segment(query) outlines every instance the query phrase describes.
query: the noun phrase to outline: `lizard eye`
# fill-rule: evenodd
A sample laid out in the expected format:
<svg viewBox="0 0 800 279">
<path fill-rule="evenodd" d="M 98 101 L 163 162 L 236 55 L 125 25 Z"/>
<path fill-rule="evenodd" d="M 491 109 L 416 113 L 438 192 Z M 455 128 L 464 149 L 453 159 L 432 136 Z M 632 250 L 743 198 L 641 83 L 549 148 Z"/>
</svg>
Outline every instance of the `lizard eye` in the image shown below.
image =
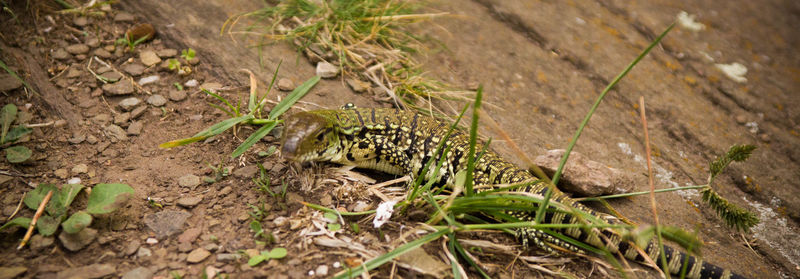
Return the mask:
<svg viewBox="0 0 800 279">
<path fill-rule="evenodd" d="M 324 137 L 325 137 L 325 133 L 324 132 L 320 132 L 320 133 L 316 135 L 317 142 L 318 141 L 323 141 Z"/>
</svg>

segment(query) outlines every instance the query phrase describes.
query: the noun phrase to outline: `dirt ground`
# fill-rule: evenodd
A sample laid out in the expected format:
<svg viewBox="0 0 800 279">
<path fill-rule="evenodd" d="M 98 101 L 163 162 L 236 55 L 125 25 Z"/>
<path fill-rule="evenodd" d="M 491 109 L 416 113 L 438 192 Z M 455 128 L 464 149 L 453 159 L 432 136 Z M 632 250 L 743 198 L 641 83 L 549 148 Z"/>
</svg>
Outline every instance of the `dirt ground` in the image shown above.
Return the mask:
<svg viewBox="0 0 800 279">
<path fill-rule="evenodd" d="M 283 61 L 278 76 L 299 84 L 314 75 L 314 65 L 283 42 L 256 48 L 255 37 L 219 35 L 221 26 L 229 17 L 261 7 L 253 1 L 169 1 L 145 0 L 116 3 L 102 17 L 55 13 L 54 5 L 12 0 L 2 16 L 0 57 L 40 93 L 32 94 L 17 85 L 0 95 L 1 104 L 13 103 L 33 115 L 28 124 L 64 120 L 55 125 L 38 128 L 24 145 L 34 151 L 32 159 L 23 165 L 1 162 L 0 207 L 3 219 L 12 214 L 23 194 L 39 183 L 62 184 L 76 176 L 86 185 L 100 183 L 127 183 L 135 189 L 135 197 L 125 209 L 97 219 L 91 228 L 97 231 L 79 251 L 70 251 L 55 237 L 35 238 L 29 249 L 15 250 L 25 230 L 0 232 L 0 278 L 166 278 L 173 272 L 187 278 L 199 278 L 205 272 L 230 274 L 231 278 L 284 278 L 327 277 L 368 258 L 366 251 L 387 251 L 406 240 L 416 216 L 395 218 L 382 230 L 372 229 L 367 219 L 358 234 L 349 229 L 330 238 L 330 233 L 317 227 L 322 215 L 299 204 L 299 200 L 352 210 L 360 202 L 373 209 L 380 199 L 329 181 L 309 184 L 283 160 L 274 155 L 263 158 L 256 154 L 279 143 L 271 134 L 237 160 L 228 155 L 253 131 L 247 127 L 189 146 L 163 150 L 157 144 L 192 135 L 225 117 L 198 88 L 218 88 L 223 97 L 246 100 L 249 77 L 239 69 L 253 70 L 263 90 L 279 62 Z M 593 118 L 575 150 L 593 160 L 630 174 L 629 185 L 636 191 L 647 190 L 643 135 L 638 114 L 638 98 L 645 96 L 657 187 L 672 187 L 706 183 L 708 163 L 733 144 L 753 144 L 759 146 L 747 162 L 734 164 L 716 181 L 719 194 L 758 214 L 762 223 L 744 235 L 726 227 L 693 191 L 670 192 L 656 196 L 661 223 L 697 231 L 704 242 L 703 259 L 752 278 L 800 278 L 800 131 L 800 61 L 796 47 L 800 42 L 800 3 L 793 1 L 731 1 L 720 3 L 689 1 L 538 1 L 462 0 L 429 2 L 426 11 L 454 14 L 413 26 L 415 32 L 431 39 L 423 60 L 428 74 L 464 89 L 484 85 L 488 112 L 531 158 L 552 149 L 564 148 L 598 93 L 683 10 L 706 27 L 696 31 L 679 25 L 610 93 Z M 369 93 L 356 94 L 339 79 L 322 80 L 297 106 L 308 109 L 338 107 L 349 101 L 361 107 L 389 106 Z M 514 259 L 514 255 L 484 251 L 479 257 L 493 278 L 553 277 Z M 153 75 L 160 78 L 140 89 L 107 87 L 88 70 L 114 78 L 114 74 L 91 57 L 96 56 L 137 81 Z M 135 23 L 151 23 L 157 31 L 155 39 L 139 45 L 131 53 L 113 42 Z M 652 223 L 647 195 L 611 201 L 621 213 L 639 223 Z M 289 186 L 285 201 L 259 192 L 251 179 L 257 174 L 256 162 L 263 162 L 277 190 L 284 180 Z M 578 257 L 569 257 L 564 272 L 579 277 L 603 277 L 612 270 Z M 260 205 L 265 210 L 264 227 L 276 237 L 274 244 L 259 243 L 248 225 L 253 209 L 247 204 Z M 287 247 L 289 256 L 253 267 L 236 251 L 269 249 Z M 190 75 L 182 76 L 166 68 L 166 61 L 189 47 L 198 52 Z M 427 276 L 404 261 L 374 271 L 374 278 Z M 231 175 L 213 183 L 191 180 L 209 175 L 219 163 L 232 169 Z M 746 67 L 745 81 L 726 75 L 715 65 L 737 63 Z M 510 236 L 485 233 L 466 236 L 507 245 L 517 245 Z M 439 242 L 414 257 L 444 263 Z M 501 141 L 494 140 L 493 148 L 519 164 L 523 160 Z M 635 266 L 634 276 L 659 276 L 647 267 Z M 148 66 L 141 56 L 154 51 L 162 61 Z M 130 108 L 119 104 L 130 96 L 141 102 Z M 86 196 L 77 198 L 76 207 L 86 206 Z M 288 92 L 273 90 L 272 101 Z M 187 84 L 182 95 L 173 84 Z M 30 217 L 34 213 L 24 208 L 20 215 Z M 535 250 L 522 255 L 540 255 Z"/>
</svg>

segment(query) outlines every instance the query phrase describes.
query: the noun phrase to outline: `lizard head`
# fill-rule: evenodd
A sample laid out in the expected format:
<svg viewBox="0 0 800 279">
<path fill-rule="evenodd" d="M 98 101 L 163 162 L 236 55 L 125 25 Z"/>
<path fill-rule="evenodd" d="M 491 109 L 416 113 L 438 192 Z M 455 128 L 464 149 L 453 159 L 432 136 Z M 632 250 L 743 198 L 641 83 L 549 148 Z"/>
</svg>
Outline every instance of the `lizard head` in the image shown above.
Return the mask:
<svg viewBox="0 0 800 279">
<path fill-rule="evenodd" d="M 332 122 L 322 115 L 311 112 L 300 112 L 290 116 L 285 120 L 284 125 L 283 136 L 281 142 L 281 155 L 289 159 L 300 162 L 317 161 L 328 161 L 333 159 L 337 152 L 340 144 Z"/>
</svg>

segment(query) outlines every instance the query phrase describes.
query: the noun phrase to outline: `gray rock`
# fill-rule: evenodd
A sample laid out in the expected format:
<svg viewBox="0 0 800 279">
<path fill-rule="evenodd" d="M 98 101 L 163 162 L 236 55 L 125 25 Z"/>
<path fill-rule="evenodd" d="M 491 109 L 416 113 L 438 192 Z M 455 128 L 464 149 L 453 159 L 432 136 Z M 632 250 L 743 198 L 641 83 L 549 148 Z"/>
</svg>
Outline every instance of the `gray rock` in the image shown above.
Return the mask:
<svg viewBox="0 0 800 279">
<path fill-rule="evenodd" d="M 346 79 L 347 84 L 353 91 L 357 93 L 361 93 L 365 92 L 368 88 L 369 86 L 370 85 L 364 82 L 356 79 Z"/>
<path fill-rule="evenodd" d="M 607 194 L 624 193 L 630 191 L 632 187 L 632 183 L 626 183 L 627 179 L 621 171 L 608 167 L 603 164 L 588 159 L 580 153 L 572 152 L 563 172 L 563 179 L 562 190 L 581 196 L 597 196 Z M 552 175 L 558 167 L 565 150 L 561 149 L 550 150 L 544 155 L 539 156 L 534 159 L 534 163 L 540 166 L 548 175 Z"/>
<path fill-rule="evenodd" d="M 73 55 L 80 54 L 84 54 L 88 53 L 89 49 L 88 45 L 82 44 L 73 44 L 66 47 L 66 51 Z"/>
<path fill-rule="evenodd" d="M 114 71 L 110 71 L 102 74 L 101 77 L 105 78 L 107 81 L 111 82 L 115 82 L 119 81 L 122 77 L 122 75 L 121 74 Z"/>
<path fill-rule="evenodd" d="M 195 241 L 199 236 L 202 232 L 200 228 L 191 228 L 186 230 L 180 235 L 178 237 L 178 241 L 180 242 L 191 243 Z"/>
<path fill-rule="evenodd" d="M 193 196 L 191 197 L 185 197 L 179 198 L 176 202 L 178 205 L 187 208 L 192 208 L 194 207 L 202 201 L 203 197 L 201 196 Z"/>
<path fill-rule="evenodd" d="M 112 54 L 106 50 L 101 48 L 97 49 L 95 49 L 93 53 L 97 56 L 102 58 L 107 59 L 112 57 Z"/>
<path fill-rule="evenodd" d="M 178 247 L 178 251 L 180 251 L 182 253 L 186 253 L 190 252 L 193 248 L 192 244 L 191 243 L 183 242 L 179 242 Z"/>
<path fill-rule="evenodd" d="M 90 228 L 84 228 L 84 229 L 74 234 L 70 234 L 63 231 L 59 234 L 59 239 L 64 247 L 71 251 L 78 251 L 82 249 L 88 245 L 96 239 L 97 235 L 97 230 Z"/>
<path fill-rule="evenodd" d="M 168 96 L 170 100 L 177 102 L 185 100 L 187 98 L 187 94 L 185 91 L 181 90 L 171 90 Z"/>
<path fill-rule="evenodd" d="M 219 253 L 221 254 L 217 254 L 216 257 L 217 261 L 222 262 L 233 262 L 238 260 L 242 258 L 242 255 L 233 253 Z"/>
<path fill-rule="evenodd" d="M 86 138 L 86 135 L 82 133 L 78 132 L 75 132 L 72 137 L 68 139 L 68 143 L 69 142 L 72 144 L 79 144 L 83 142 Z"/>
<path fill-rule="evenodd" d="M 133 76 L 138 76 L 142 74 L 146 68 L 142 65 L 137 63 L 130 63 L 132 64 L 127 64 L 121 67 L 122 70 L 129 74 Z"/>
<path fill-rule="evenodd" d="M 73 174 L 80 174 L 87 173 L 88 171 L 88 166 L 85 164 L 77 164 L 71 170 Z"/>
<path fill-rule="evenodd" d="M 164 58 L 173 57 L 177 55 L 178 53 L 179 52 L 175 49 L 161 49 L 156 52 L 158 56 Z"/>
<path fill-rule="evenodd" d="M 56 279 L 88 278 L 86 279 L 100 278 L 114 274 L 116 270 L 115 266 L 111 264 L 94 264 L 85 266 L 70 268 L 63 270 L 57 273 Z"/>
<path fill-rule="evenodd" d="M 189 87 L 195 87 L 199 85 L 199 83 L 196 79 L 192 79 L 187 81 L 184 83 L 184 86 Z"/>
<path fill-rule="evenodd" d="M 146 110 L 147 108 L 147 106 L 142 106 L 135 108 L 131 113 L 131 119 L 135 119 L 142 115 Z"/>
<path fill-rule="evenodd" d="M 140 135 L 143 129 L 143 122 L 141 121 L 135 121 L 131 123 L 127 129 L 127 135 L 137 136 Z"/>
<path fill-rule="evenodd" d="M 152 252 L 149 248 L 143 247 L 139 247 L 137 250 L 136 257 L 141 259 L 142 258 L 148 257 L 152 256 Z"/>
<path fill-rule="evenodd" d="M 123 112 L 125 113 L 121 113 L 114 116 L 114 120 L 113 123 L 117 125 L 121 125 L 128 122 L 129 121 L 131 117 L 131 113 L 129 112 Z"/>
<path fill-rule="evenodd" d="M 237 169 L 233 172 L 234 177 L 239 178 L 248 179 L 252 178 L 257 174 L 259 170 L 257 166 L 258 165 L 251 165 L 253 164 Z"/>
<path fill-rule="evenodd" d="M 103 92 L 104 90 L 105 95 L 110 96 L 128 95 L 134 92 L 134 87 L 130 82 L 126 81 L 118 82 L 111 84 L 106 84 L 102 86 Z"/>
<path fill-rule="evenodd" d="M 119 102 L 119 106 L 125 111 L 130 111 L 135 107 L 141 103 L 141 99 L 134 97 L 129 97 Z"/>
<path fill-rule="evenodd" d="M 68 176 L 68 172 L 66 169 L 62 168 L 55 170 L 54 173 L 55 176 L 61 179 L 66 179 Z"/>
<path fill-rule="evenodd" d="M 316 69 L 316 74 L 321 77 L 324 78 L 332 78 L 336 77 L 339 73 L 340 68 L 330 63 L 323 61 L 322 61 L 317 64 Z"/>
<path fill-rule="evenodd" d="M 125 247 L 121 252 L 123 256 L 128 256 L 132 255 L 137 252 L 141 245 L 140 241 L 135 239 L 134 240 L 127 242 L 126 246 Z"/>
<path fill-rule="evenodd" d="M 83 73 L 81 69 L 78 67 L 70 67 L 67 72 L 66 77 L 69 78 L 75 78 L 81 76 L 82 72 Z"/>
<path fill-rule="evenodd" d="M 0 278 L 5 279 L 10 279 L 15 278 L 20 275 L 26 272 L 28 268 L 20 266 L 7 267 L 3 266 L 5 267 L 0 267 Z"/>
<path fill-rule="evenodd" d="M 45 237 L 39 234 L 35 234 L 30 240 L 30 244 L 29 244 L 32 250 L 36 251 L 40 251 L 46 249 L 50 247 L 54 244 L 54 238 L 52 237 Z M 4 278 L 1 275 L 0 278 Z"/>
<path fill-rule="evenodd" d="M 189 188 L 193 190 L 200 184 L 200 178 L 192 174 L 188 174 L 184 176 L 183 176 L 178 179 L 178 183 L 180 186 Z"/>
<path fill-rule="evenodd" d="M 208 251 L 202 248 L 197 248 L 190 252 L 187 256 L 186 261 L 189 263 L 198 263 L 204 260 L 209 256 L 212 254 Z"/>
<path fill-rule="evenodd" d="M 326 265 L 321 265 L 316 268 L 315 272 L 317 276 L 323 276 L 323 277 L 328 275 L 328 266 Z"/>
<path fill-rule="evenodd" d="M 63 48 L 59 48 L 52 53 L 52 57 L 58 60 L 66 60 L 72 57 L 72 55 L 64 49 Z"/>
<path fill-rule="evenodd" d="M 148 50 L 146 51 L 142 51 L 139 56 L 142 63 L 146 66 L 152 66 L 157 64 L 161 62 L 162 61 L 154 51 L 150 51 Z"/>
<path fill-rule="evenodd" d="M 21 81 L 15 77 L 12 76 L 8 74 L 3 71 L 3 73 L 0 73 L 0 92 L 4 92 L 13 90 L 19 88 L 23 85 Z"/>
<path fill-rule="evenodd" d="M 111 120 L 111 116 L 107 114 L 103 113 L 95 116 L 91 119 L 92 122 L 99 125 L 104 125 L 110 122 Z"/>
<path fill-rule="evenodd" d="M 141 85 L 144 85 L 157 82 L 159 79 L 160 81 L 160 76 L 156 75 L 151 75 L 142 78 L 137 82 Z"/>
<path fill-rule="evenodd" d="M 163 238 L 177 233 L 181 231 L 187 218 L 191 216 L 191 213 L 173 210 L 166 210 L 151 214 L 144 216 L 144 222 L 146 226 L 155 232 L 158 238 Z"/>
<path fill-rule="evenodd" d="M 149 96 L 146 100 L 147 103 L 153 106 L 158 107 L 165 105 L 167 101 L 167 99 L 163 97 L 164 96 L 158 94 L 154 94 L 154 95 Z"/>
<path fill-rule="evenodd" d="M 120 12 L 114 16 L 114 21 L 117 22 L 130 22 L 134 21 L 134 17 L 132 14 L 125 12 Z"/>
<path fill-rule="evenodd" d="M 284 91 L 291 91 L 295 89 L 295 87 L 294 83 L 291 79 L 285 78 L 280 78 L 282 79 L 278 80 L 277 87 L 279 90 Z"/>
<path fill-rule="evenodd" d="M 122 277 L 122 279 L 150 279 L 154 276 L 153 272 L 149 269 L 144 267 L 139 267 L 125 273 Z"/>
<path fill-rule="evenodd" d="M 110 124 L 106 126 L 105 125 L 104 130 L 105 134 L 115 140 L 120 141 L 124 141 L 128 139 L 127 135 L 125 130 L 118 126 L 113 124 Z"/>
</svg>

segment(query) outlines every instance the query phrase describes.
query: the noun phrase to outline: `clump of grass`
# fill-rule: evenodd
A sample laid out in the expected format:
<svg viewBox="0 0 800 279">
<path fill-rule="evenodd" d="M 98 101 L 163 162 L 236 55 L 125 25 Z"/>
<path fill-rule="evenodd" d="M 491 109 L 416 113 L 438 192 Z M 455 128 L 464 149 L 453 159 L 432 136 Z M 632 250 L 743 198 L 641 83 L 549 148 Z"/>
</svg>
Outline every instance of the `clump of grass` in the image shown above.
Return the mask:
<svg viewBox="0 0 800 279">
<path fill-rule="evenodd" d="M 307 56 L 312 62 L 325 61 L 338 66 L 345 77 L 369 82 L 382 93 L 387 101 L 393 101 L 397 107 L 410 107 L 432 113 L 429 102 L 433 99 L 457 99 L 467 101 L 467 97 L 444 83 L 427 77 L 420 69 L 420 64 L 413 55 L 422 51 L 424 47 L 419 38 L 405 28 L 411 23 L 445 15 L 447 13 L 425 14 L 415 14 L 418 5 L 400 1 L 374 0 L 344 0 L 322 1 L 290 0 L 252 12 L 242 14 L 228 20 L 222 29 L 230 34 L 243 34 L 260 36 L 269 41 L 288 41 L 300 52 Z M 254 19 L 255 23 L 246 27 L 234 29 L 242 18 Z"/>
</svg>

